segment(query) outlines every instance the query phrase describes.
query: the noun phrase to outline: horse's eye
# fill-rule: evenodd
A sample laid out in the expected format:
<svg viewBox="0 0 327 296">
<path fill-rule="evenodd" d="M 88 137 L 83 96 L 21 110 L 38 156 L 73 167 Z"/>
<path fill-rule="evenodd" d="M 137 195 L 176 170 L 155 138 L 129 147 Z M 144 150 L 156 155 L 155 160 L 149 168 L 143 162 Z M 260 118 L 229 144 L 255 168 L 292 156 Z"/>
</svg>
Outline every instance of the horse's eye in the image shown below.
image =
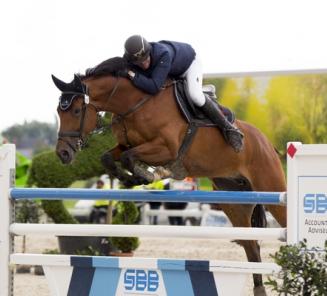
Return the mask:
<svg viewBox="0 0 327 296">
<path fill-rule="evenodd" d="M 76 108 L 76 110 L 75 108 L 73 112 L 75 116 L 79 116 L 81 112 L 81 108 Z"/>
</svg>

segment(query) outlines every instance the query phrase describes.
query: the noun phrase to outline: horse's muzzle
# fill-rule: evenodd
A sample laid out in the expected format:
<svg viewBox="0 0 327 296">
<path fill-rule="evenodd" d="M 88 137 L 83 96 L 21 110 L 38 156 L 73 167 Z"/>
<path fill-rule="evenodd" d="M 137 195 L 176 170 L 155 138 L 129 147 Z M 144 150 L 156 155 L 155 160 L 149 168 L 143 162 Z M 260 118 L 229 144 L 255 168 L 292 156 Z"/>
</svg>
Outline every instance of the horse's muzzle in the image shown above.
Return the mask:
<svg viewBox="0 0 327 296">
<path fill-rule="evenodd" d="M 56 149 L 56 152 L 58 156 L 63 164 L 68 164 L 72 162 L 73 161 L 75 152 L 67 145 L 66 145 L 62 143 L 58 142 Z"/>
<path fill-rule="evenodd" d="M 58 156 L 63 164 L 68 164 L 72 162 L 73 158 L 73 152 L 72 154 L 69 150 L 63 149 L 59 149 L 61 150 L 56 150 L 56 152 Z"/>
</svg>

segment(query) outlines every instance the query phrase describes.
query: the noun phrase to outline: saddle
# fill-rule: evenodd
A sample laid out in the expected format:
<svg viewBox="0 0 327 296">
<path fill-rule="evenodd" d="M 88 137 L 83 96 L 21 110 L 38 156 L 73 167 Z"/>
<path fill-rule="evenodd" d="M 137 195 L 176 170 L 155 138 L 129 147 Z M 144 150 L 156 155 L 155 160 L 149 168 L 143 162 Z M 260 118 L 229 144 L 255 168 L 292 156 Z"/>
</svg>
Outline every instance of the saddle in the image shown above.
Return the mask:
<svg viewBox="0 0 327 296">
<path fill-rule="evenodd" d="M 176 100 L 181 112 L 188 123 L 191 123 L 199 127 L 208 127 L 217 126 L 210 119 L 205 116 L 200 107 L 196 106 L 193 102 L 189 97 L 187 93 L 185 80 L 178 80 L 174 82 L 174 92 Z M 214 101 L 222 111 L 225 116 L 229 122 L 233 123 L 235 120 L 235 116 L 233 112 L 229 109 L 217 103 L 216 98 L 215 90 L 215 86 L 210 84 L 211 85 L 203 85 L 203 91 L 204 95 Z"/>
</svg>

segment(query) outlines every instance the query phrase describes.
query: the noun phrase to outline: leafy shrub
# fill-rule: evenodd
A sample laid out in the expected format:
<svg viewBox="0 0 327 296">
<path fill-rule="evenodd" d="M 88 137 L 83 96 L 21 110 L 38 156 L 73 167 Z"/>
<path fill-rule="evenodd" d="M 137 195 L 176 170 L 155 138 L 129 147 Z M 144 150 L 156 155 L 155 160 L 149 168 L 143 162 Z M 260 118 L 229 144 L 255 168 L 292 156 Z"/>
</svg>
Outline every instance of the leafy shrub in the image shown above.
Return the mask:
<svg viewBox="0 0 327 296">
<path fill-rule="evenodd" d="M 88 146 L 77 154 L 74 162 L 69 165 L 63 165 L 57 156 L 54 151 L 50 151 L 38 154 L 32 160 L 29 177 L 27 183 L 29 187 L 35 186 L 45 188 L 64 188 L 68 187 L 74 182 L 78 180 L 84 180 L 104 174 L 105 172 L 100 160 L 102 154 L 109 149 L 116 143 L 110 131 L 108 130 L 100 134 L 94 134 L 89 139 Z M 42 206 L 45 212 L 55 223 L 68 224 L 78 223 L 73 217 L 72 217 L 64 206 L 62 200 L 42 200 Z"/>
<path fill-rule="evenodd" d="M 135 224 L 138 219 L 139 213 L 137 208 L 134 202 L 118 202 L 116 206 L 116 214 L 113 219 L 113 224 L 124 224 L 126 225 L 131 224 Z M 127 253 L 131 252 L 136 249 L 139 245 L 139 239 L 136 237 L 112 237 L 111 241 L 113 245 L 123 252 Z"/>
<path fill-rule="evenodd" d="M 265 284 L 271 286 L 273 290 L 279 293 L 279 295 L 301 295 L 306 296 L 323 295 L 327 295 L 327 242 L 326 240 L 324 252 L 314 248 L 312 249 L 307 247 L 306 240 L 296 245 L 291 245 L 281 246 L 279 251 L 272 255 L 271 256 L 279 266 L 283 267 L 276 279 L 270 276 Z"/>
</svg>

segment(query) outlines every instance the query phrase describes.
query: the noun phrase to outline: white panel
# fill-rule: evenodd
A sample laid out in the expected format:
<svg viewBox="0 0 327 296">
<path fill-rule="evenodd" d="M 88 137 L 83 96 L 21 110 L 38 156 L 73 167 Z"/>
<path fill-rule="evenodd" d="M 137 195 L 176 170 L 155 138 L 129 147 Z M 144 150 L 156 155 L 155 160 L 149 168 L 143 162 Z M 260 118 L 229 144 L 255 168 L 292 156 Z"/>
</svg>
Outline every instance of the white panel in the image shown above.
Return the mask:
<svg viewBox="0 0 327 296">
<path fill-rule="evenodd" d="M 249 280 L 251 275 L 250 275 L 246 273 L 224 273 L 218 272 L 220 273 L 214 273 L 214 277 L 216 286 L 218 293 L 218 295 L 225 296 L 238 296 L 245 295 L 244 292 L 244 288 L 247 280 Z"/>
<path fill-rule="evenodd" d="M 12 205 L 9 194 L 10 194 L 10 187 L 14 186 L 15 178 L 15 145 L 11 144 L 7 144 L 0 147 L 0 217 L 0 223 L 1 227 L 0 236 L 0 283 L 0 295 L 3 296 L 9 295 L 11 289 L 13 284 L 11 271 L 9 269 L 9 255 L 12 251 L 13 247 L 12 241 L 12 237 L 9 231 L 10 223 L 12 223 L 13 216 Z"/>
<path fill-rule="evenodd" d="M 52 296 L 67 296 L 68 291 L 70 282 L 72 277 L 73 267 L 65 266 L 43 266 L 43 267 L 49 287 L 51 295 Z"/>
</svg>

